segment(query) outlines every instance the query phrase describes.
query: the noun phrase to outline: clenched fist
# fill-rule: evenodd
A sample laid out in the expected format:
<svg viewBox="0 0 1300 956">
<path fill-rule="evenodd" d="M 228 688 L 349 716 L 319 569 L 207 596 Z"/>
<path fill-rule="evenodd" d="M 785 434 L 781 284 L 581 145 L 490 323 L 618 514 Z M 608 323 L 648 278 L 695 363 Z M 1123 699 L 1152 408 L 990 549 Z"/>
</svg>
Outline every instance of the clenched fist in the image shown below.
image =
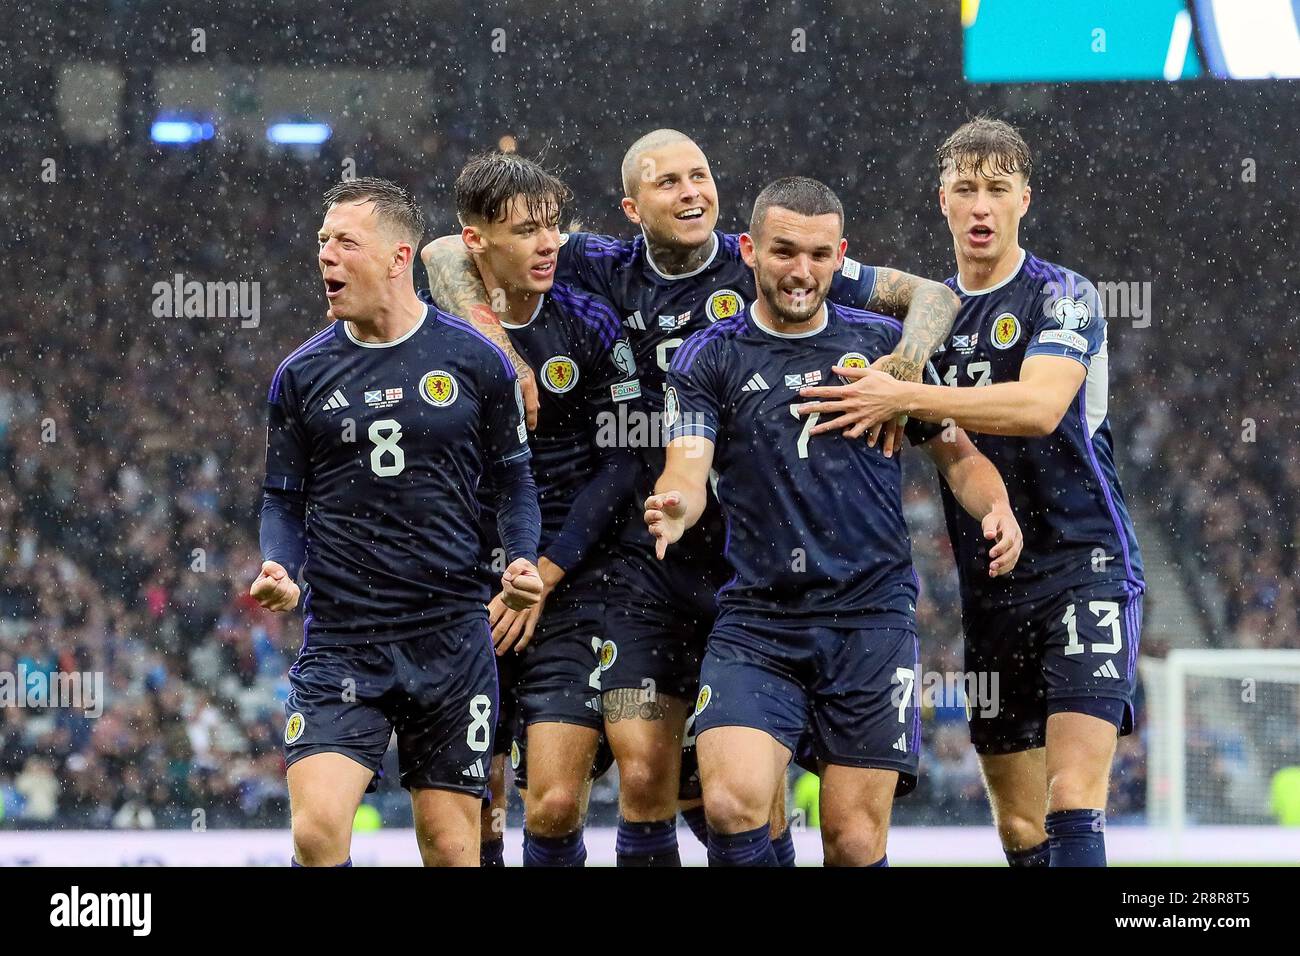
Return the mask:
<svg viewBox="0 0 1300 956">
<path fill-rule="evenodd" d="M 289 576 L 285 568 L 275 561 L 265 561 L 262 565 L 260 574 L 250 587 L 250 594 L 263 608 L 272 611 L 285 611 L 294 609 L 298 603 L 300 595 L 300 588 Z"/>
<path fill-rule="evenodd" d="M 536 605 L 541 598 L 543 589 L 543 583 L 538 570 L 531 562 L 523 558 L 517 558 L 507 567 L 501 579 L 502 584 L 501 601 L 509 610 L 522 611 Z"/>
</svg>

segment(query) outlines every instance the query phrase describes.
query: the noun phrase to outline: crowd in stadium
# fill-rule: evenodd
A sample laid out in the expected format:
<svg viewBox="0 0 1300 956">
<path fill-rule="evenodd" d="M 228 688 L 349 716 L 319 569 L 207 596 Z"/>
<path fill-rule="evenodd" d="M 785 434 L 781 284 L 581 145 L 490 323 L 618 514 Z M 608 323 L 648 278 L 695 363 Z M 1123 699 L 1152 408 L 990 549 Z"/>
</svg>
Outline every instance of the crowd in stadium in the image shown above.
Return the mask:
<svg viewBox="0 0 1300 956">
<path fill-rule="evenodd" d="M 71 708 L 0 706 L 0 825 L 37 827 L 227 827 L 288 825 L 281 747 L 286 673 L 301 640 L 301 617 L 262 612 L 246 594 L 259 563 L 257 524 L 267 382 L 279 360 L 325 321 L 313 259 L 319 197 L 351 155 L 359 172 L 396 179 L 420 196 L 434 229 L 450 231 L 449 184 L 462 160 L 512 128 L 525 150 L 551 142 L 553 158 L 600 181 L 572 180 L 587 229 L 627 232 L 616 207 L 615 143 L 568 143 L 579 108 L 573 96 L 538 99 L 522 124 L 449 122 L 465 104 L 438 103 L 424 133 L 398 141 L 364 131 L 354 149 L 330 144 L 320 154 L 279 151 L 225 137 L 189 149 L 24 142 L 15 161 L 34 169 L 53 155 L 61 174 L 47 192 L 0 184 L 8 212 L 0 269 L 6 288 L 0 383 L 0 672 L 73 671 L 104 674 L 104 714 L 92 719 Z M 1098 278 L 1155 279 L 1155 322 L 1150 328 L 1113 326 L 1111 409 L 1127 496 L 1156 508 L 1192 575 L 1207 575 L 1227 602 L 1222 644 L 1295 647 L 1300 570 L 1292 561 L 1300 530 L 1292 502 L 1300 498 L 1300 462 L 1272 394 L 1297 394 L 1295 361 L 1278 346 L 1293 309 L 1244 326 L 1239 338 L 1206 341 L 1199 316 L 1269 316 L 1268 303 L 1236 301 L 1243 284 L 1283 304 L 1281 261 L 1204 257 L 1222 275 L 1212 302 L 1184 292 L 1176 280 L 1199 266 L 1185 244 L 1131 248 L 1090 230 L 1089 210 L 1131 202 L 1135 184 L 1042 156 L 1056 191 L 1022 229 L 1036 252 Z M 940 277 L 950 273 L 946 232 L 933 206 L 929 154 L 953 117 L 942 110 L 927 118 L 924 91 L 910 85 L 907 129 L 852 151 L 829 149 L 836 121 L 823 113 L 795 140 L 735 118 L 726 97 L 683 125 L 710 152 L 723 194 L 722 229 L 742 229 L 753 189 L 775 175 L 807 171 L 842 192 L 858 257 Z M 923 592 L 917 616 L 926 671 L 963 671 L 955 573 L 928 464 L 912 457 L 906 506 Z M 984 823 L 987 809 L 960 702 L 926 713 L 921 786 L 894 809 L 898 823 Z M 260 282 L 260 314 L 253 328 L 232 317 L 159 318 L 153 288 L 178 273 L 194 279 Z M 810 69 L 796 93 L 731 61 L 718 67 L 774 114 L 794 114 L 809 97 L 830 107 L 841 75 Z M 1110 811 L 1116 823 L 1142 816 L 1146 787 L 1141 727 L 1119 743 Z M 1156 190 L 1139 212 L 1173 237 L 1203 231 L 1205 211 Z M 1268 238 L 1297 228 L 1294 209 L 1243 202 L 1236 182 L 1236 228 Z M 391 771 L 373 800 L 391 825 L 409 821 L 409 808 Z M 592 822 L 614 821 L 613 774 L 593 791 Z M 1168 130 L 1133 130 L 1130 155 L 1154 155 Z M 901 179 L 911 169 L 917 175 L 893 194 L 871 178 Z M 568 51 L 596 63 L 610 53 L 595 45 Z M 631 127 L 605 140 L 631 139 L 643 130 Z"/>
</svg>

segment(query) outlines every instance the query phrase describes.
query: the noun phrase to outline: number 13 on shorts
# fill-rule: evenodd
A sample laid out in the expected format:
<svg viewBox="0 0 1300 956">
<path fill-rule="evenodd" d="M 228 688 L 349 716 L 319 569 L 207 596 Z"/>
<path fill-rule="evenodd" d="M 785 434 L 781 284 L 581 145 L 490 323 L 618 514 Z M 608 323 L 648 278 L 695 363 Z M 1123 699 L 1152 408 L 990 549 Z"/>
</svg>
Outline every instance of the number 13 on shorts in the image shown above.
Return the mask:
<svg viewBox="0 0 1300 956">
<path fill-rule="evenodd" d="M 1071 602 L 1057 612 L 1058 626 L 1063 626 L 1065 642 L 1057 646 L 1064 658 L 1073 662 L 1074 667 L 1103 684 L 1126 685 L 1131 682 L 1140 625 L 1140 605 L 1132 599 L 1124 600 L 1085 597 Z"/>
<path fill-rule="evenodd" d="M 1109 633 L 1109 641 L 1085 643 L 1080 640 L 1078 632 L 1078 621 L 1075 604 L 1068 605 L 1062 620 L 1067 629 L 1068 641 L 1064 649 L 1065 655 L 1070 656 L 1084 653 L 1086 649 L 1099 654 L 1114 654 L 1122 649 L 1122 635 L 1120 621 L 1121 608 L 1119 602 L 1104 600 L 1087 601 L 1088 610 L 1095 618 L 1093 624 L 1097 632 Z"/>
</svg>

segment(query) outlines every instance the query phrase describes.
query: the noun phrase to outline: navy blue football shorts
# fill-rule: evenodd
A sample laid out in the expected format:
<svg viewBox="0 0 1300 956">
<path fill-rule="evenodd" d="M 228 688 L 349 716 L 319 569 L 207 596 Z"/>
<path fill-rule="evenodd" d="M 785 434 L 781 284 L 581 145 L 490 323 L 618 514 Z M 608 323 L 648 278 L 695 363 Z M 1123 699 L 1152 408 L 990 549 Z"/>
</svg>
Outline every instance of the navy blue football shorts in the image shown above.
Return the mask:
<svg viewBox="0 0 1300 956">
<path fill-rule="evenodd" d="M 498 660 L 503 672 L 510 675 L 509 704 L 509 722 L 500 726 L 505 745 L 502 752 L 509 752 L 516 787 L 527 790 L 527 734 L 529 725 L 544 722 L 569 723 L 601 731 L 603 724 L 600 702 L 601 684 L 601 653 L 605 623 L 604 584 L 588 575 L 563 582 L 548 599 L 533 638 L 520 654 L 510 650 Z M 597 754 L 592 776 L 603 774 L 611 762 L 607 747 Z"/>
<path fill-rule="evenodd" d="M 1133 702 L 1142 617 L 1142 592 L 1124 582 L 1110 582 L 1066 591 L 1058 595 L 1011 604 L 963 604 L 966 671 L 984 677 L 975 685 L 989 688 L 988 699 L 967 701 L 972 743 L 979 754 L 1016 753 L 1045 746 L 1047 719 L 1051 714 L 1065 712 L 1089 714 L 1112 723 L 1122 737 L 1133 730 Z"/>
<path fill-rule="evenodd" d="M 602 648 L 602 690 L 634 689 L 643 694 L 665 695 L 691 703 L 697 696 L 701 659 L 716 617 L 715 595 L 728 575 L 722 561 L 675 559 L 672 547 L 665 562 L 656 560 L 652 546 L 644 551 L 626 552 L 611 564 L 606 616 L 606 640 Z M 695 753 L 692 715 L 684 730 L 679 800 L 695 800 L 701 796 L 698 767 Z"/>
<path fill-rule="evenodd" d="M 401 785 L 408 789 L 444 789 L 482 797 L 485 791 L 498 707 L 497 671 L 486 618 L 477 618 L 405 640 L 367 644 L 306 644 L 289 672 L 290 690 L 286 703 L 285 754 L 287 766 L 316 753 L 337 752 L 377 772 L 394 732 L 397 736 Z"/>
<path fill-rule="evenodd" d="M 720 620 L 710 636 L 702 667 L 694 730 L 696 736 L 716 727 L 743 726 L 765 731 L 795 754 L 805 747 L 807 757 L 832 765 L 893 770 L 899 773 L 896 795 L 906 794 L 916 786 L 920 751 L 920 714 L 916 689 L 919 648 L 914 629 L 897 627 L 832 627 L 783 624 L 727 616 Z"/>
<path fill-rule="evenodd" d="M 508 651 L 502 660 L 513 657 L 513 689 L 517 710 L 524 726 L 540 722 L 572 723 L 597 729 L 602 727 L 600 700 L 602 685 L 601 650 L 604 640 L 606 610 L 600 595 L 586 590 L 568 590 L 561 585 L 547 601 L 531 642 L 520 652 Z"/>
<path fill-rule="evenodd" d="M 610 565 L 606 617 L 606 639 L 602 649 L 602 690 L 630 689 L 675 697 L 688 702 L 695 698 L 704 647 L 716 616 L 715 595 L 720 584 L 718 570 L 710 563 L 671 560 L 672 548 L 666 561 L 658 562 L 652 551 L 620 554 Z"/>
</svg>

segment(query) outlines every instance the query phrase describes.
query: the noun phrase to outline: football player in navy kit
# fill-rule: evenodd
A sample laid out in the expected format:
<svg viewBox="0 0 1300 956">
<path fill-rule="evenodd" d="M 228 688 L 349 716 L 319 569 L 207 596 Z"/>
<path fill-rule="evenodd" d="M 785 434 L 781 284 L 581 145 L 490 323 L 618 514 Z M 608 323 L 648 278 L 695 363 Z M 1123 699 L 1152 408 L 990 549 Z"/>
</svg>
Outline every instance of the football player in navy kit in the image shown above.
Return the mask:
<svg viewBox="0 0 1300 956">
<path fill-rule="evenodd" d="M 476 491 L 486 475 L 497 490 L 498 529 L 509 561 L 501 580 L 503 604 L 520 612 L 537 604 L 544 588 L 536 567 L 540 514 L 529 463 L 522 401 L 513 368 L 500 350 L 461 319 L 441 313 L 417 298 L 411 269 L 423 230 L 423 215 L 406 190 L 384 180 L 360 178 L 327 191 L 317 259 L 333 322 L 293 352 L 278 366 L 271 383 L 261 536 L 264 563 L 250 593 L 266 610 L 287 611 L 298 606 L 300 568 L 305 581 L 303 648 L 291 669 L 284 738 L 296 865 L 348 865 L 353 818 L 396 730 L 403 786 L 410 790 L 419 849 L 426 865 L 479 865 L 480 811 L 498 702 L 495 662 L 487 617 L 488 585 L 479 578 L 480 512 Z"/>
<path fill-rule="evenodd" d="M 670 437 L 666 465 L 643 514 L 660 559 L 704 513 L 711 479 L 726 520 L 725 555 L 735 574 L 718 594 L 719 614 L 709 636 L 694 719 L 712 865 L 777 865 L 770 837 L 770 795 L 807 732 L 821 772 L 820 818 L 827 865 L 883 865 L 892 798 L 916 786 L 920 725 L 915 692 L 918 649 L 915 622 L 916 581 L 902 505 L 900 464 L 874 447 L 837 437 L 809 440 L 816 419 L 796 415 L 801 385 L 828 379 L 833 366 L 865 366 L 893 350 L 903 331 L 893 318 L 827 302 L 826 296 L 845 252 L 842 206 L 832 190 L 810 178 L 794 177 L 771 183 L 755 201 L 750 233 L 740 237 L 742 254 L 754 271 L 758 298 L 742 312 L 694 335 L 678 350 L 669 373 L 664 409 Z M 999 474 L 960 431 L 912 425 L 910 438 L 924 446 L 987 543 L 985 575 L 1006 574 L 1016 564 L 1021 537 Z"/>
<path fill-rule="evenodd" d="M 671 864 L 677 856 L 674 820 L 678 799 L 695 834 L 705 839 L 697 775 L 681 753 L 698 681 L 699 658 L 716 613 L 715 593 L 726 578 L 720 519 L 714 505 L 666 562 L 655 561 L 638 511 L 628 523 L 610 567 L 609 632 L 602 679 L 606 732 L 620 767 L 620 861 L 626 865 Z M 655 130 L 633 143 L 622 161 L 623 211 L 641 234 L 629 240 L 578 232 L 563 237 L 556 270 L 559 278 L 604 296 L 619 310 L 636 358 L 645 406 L 652 417 L 651 442 L 641 450 L 649 478 L 663 470 L 662 442 L 657 425 L 662 408 L 663 383 L 674 352 L 690 334 L 737 314 L 754 295 L 753 275 L 739 253 L 739 237 L 717 231 L 718 197 L 706 156 L 690 138 L 675 130 Z M 939 283 L 845 259 L 830 290 L 833 301 L 905 317 L 904 332 L 895 351 L 878 362 L 893 374 L 915 376 L 931 350 L 943 340 L 957 310 L 957 297 Z M 422 251 L 434 296 L 454 310 L 482 315 L 490 299 L 468 261 L 462 240 L 437 239 Z M 792 845 L 787 837 L 777 844 L 783 859 L 792 859 Z M 772 817 L 779 834 L 784 832 L 784 812 Z"/>
<path fill-rule="evenodd" d="M 839 416 L 812 429 L 847 428 L 850 436 L 901 413 L 930 423 L 950 420 L 974 434 L 975 444 L 1000 468 L 1025 531 L 1026 549 L 1015 575 L 990 581 L 976 568 L 977 530 L 945 499 L 945 509 L 961 581 L 968 670 L 1000 672 L 1001 697 L 995 716 L 972 715 L 971 727 L 1004 850 L 1012 866 L 1105 866 L 1105 808 L 1116 737 L 1131 731 L 1144 582 L 1140 552 L 1116 472 L 1108 406 L 1106 320 L 1096 288 L 1082 275 L 1028 253 L 1019 245 L 1018 228 L 1030 205 L 1031 154 L 1020 134 L 1004 122 L 980 117 L 961 127 L 938 150 L 940 206 L 952 234 L 958 272 L 948 283 L 961 295 L 962 307 L 949 344 L 934 358 L 946 387 L 904 383 L 868 371 L 844 373 L 858 380 L 847 386 L 808 389 L 804 412 Z"/>
<path fill-rule="evenodd" d="M 640 460 L 630 448 L 601 439 L 601 429 L 623 407 L 635 407 L 641 395 L 633 355 L 613 308 L 599 297 L 553 281 L 559 241 L 558 219 L 569 192 L 560 180 L 534 162 L 511 153 L 489 153 L 469 161 L 455 184 L 456 206 L 466 244 L 486 285 L 502 290 L 505 308 L 497 314 L 515 349 L 537 372 L 541 395 L 538 424 L 531 437 L 532 467 L 542 514 L 541 556 L 537 564 L 544 588 L 540 603 L 521 612 L 509 609 L 501 593 L 488 606 L 498 655 L 506 656 L 510 687 L 503 680 L 502 695 L 513 694 L 520 729 L 510 750 L 520 756 L 515 781 L 525 782 L 524 865 L 578 866 L 585 860 L 582 819 L 587 787 L 602 729 L 600 652 L 605 640 L 605 569 L 610 530 L 626 517 L 639 479 Z"/>
</svg>

